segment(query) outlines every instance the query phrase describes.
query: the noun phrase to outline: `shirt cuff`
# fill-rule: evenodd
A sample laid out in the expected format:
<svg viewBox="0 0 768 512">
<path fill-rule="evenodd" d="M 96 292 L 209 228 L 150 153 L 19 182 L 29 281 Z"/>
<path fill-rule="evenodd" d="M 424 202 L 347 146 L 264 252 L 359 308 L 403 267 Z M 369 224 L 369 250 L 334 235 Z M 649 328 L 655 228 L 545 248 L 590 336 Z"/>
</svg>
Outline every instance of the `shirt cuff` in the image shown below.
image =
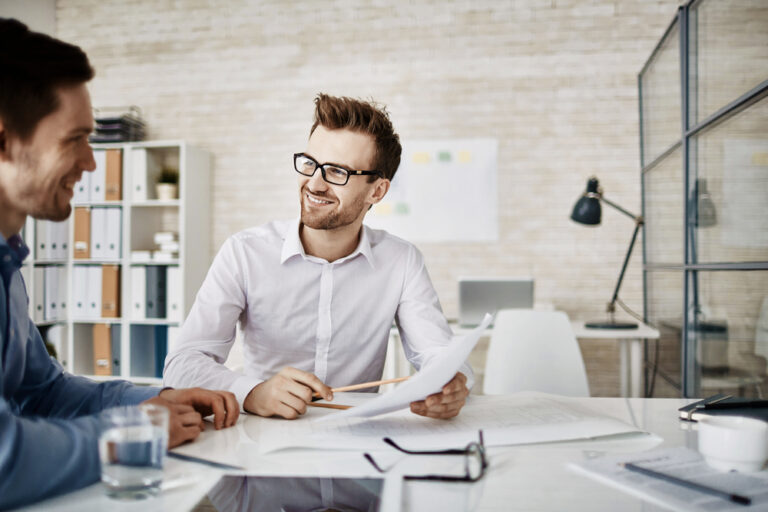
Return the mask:
<svg viewBox="0 0 768 512">
<path fill-rule="evenodd" d="M 245 376 L 241 376 L 231 385 L 230 390 L 235 396 L 242 410 L 244 411 L 244 402 L 247 396 L 253 388 L 264 381 L 255 377 Z"/>
</svg>

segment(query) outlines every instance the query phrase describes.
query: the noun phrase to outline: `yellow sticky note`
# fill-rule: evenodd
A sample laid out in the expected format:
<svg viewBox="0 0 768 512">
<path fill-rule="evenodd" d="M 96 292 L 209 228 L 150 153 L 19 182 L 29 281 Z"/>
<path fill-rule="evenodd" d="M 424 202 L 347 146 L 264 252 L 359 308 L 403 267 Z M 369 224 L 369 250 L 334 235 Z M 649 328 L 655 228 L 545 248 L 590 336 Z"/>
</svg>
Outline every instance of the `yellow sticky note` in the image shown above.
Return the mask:
<svg viewBox="0 0 768 512">
<path fill-rule="evenodd" d="M 378 215 L 391 215 L 393 210 L 392 204 L 388 202 L 384 203 L 379 203 L 374 206 L 374 213 Z"/>
<path fill-rule="evenodd" d="M 472 156 L 470 151 L 459 151 L 458 154 L 458 161 L 461 163 L 467 163 L 471 161 L 472 157 Z"/>
<path fill-rule="evenodd" d="M 757 152 L 752 154 L 752 164 L 760 166 L 768 166 L 768 152 Z"/>
<path fill-rule="evenodd" d="M 425 164 L 430 162 L 430 154 L 427 152 L 415 152 L 413 155 L 412 160 L 413 158 L 413 163 L 420 164 Z"/>
</svg>

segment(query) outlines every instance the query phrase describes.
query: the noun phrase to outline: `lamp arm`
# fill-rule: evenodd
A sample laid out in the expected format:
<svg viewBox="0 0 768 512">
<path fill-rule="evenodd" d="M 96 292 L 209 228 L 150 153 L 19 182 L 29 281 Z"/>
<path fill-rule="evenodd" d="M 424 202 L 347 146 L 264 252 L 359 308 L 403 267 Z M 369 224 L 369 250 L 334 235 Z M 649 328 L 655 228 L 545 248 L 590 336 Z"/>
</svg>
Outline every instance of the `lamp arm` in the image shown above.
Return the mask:
<svg viewBox="0 0 768 512">
<path fill-rule="evenodd" d="M 643 224 L 643 219 L 640 217 L 635 217 L 635 227 L 629 247 L 624 260 L 623 264 L 615 289 L 611 300 L 607 308 L 607 312 L 612 314 L 615 310 L 615 304 L 617 300 L 620 287 L 622 283 L 629 260 L 640 228 Z M 623 210 L 625 213 L 629 213 Z"/>
<path fill-rule="evenodd" d="M 642 217 L 635 215 L 616 204 L 606 198 L 601 194 L 597 197 L 602 201 L 616 209 L 622 213 L 628 216 L 637 222 L 639 221 L 642 225 Z"/>
</svg>

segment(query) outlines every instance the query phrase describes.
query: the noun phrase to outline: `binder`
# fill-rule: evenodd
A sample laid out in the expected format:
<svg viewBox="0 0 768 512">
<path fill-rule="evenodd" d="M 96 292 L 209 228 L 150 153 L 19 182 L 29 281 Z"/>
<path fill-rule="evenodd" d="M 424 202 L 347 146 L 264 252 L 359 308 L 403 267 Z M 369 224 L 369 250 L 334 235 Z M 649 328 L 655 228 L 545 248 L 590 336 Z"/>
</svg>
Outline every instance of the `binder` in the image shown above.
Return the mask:
<svg viewBox="0 0 768 512">
<path fill-rule="evenodd" d="M 154 341 L 155 326 L 144 325 L 132 327 L 130 337 L 131 352 L 130 361 L 131 376 L 154 377 L 156 370 Z"/>
<path fill-rule="evenodd" d="M 166 284 L 167 270 L 166 266 L 159 266 L 151 265 L 146 267 L 146 318 L 166 318 L 166 298 L 167 288 Z"/>
<path fill-rule="evenodd" d="M 87 293 L 87 302 L 86 313 L 88 318 L 99 318 L 101 314 L 102 275 L 102 268 L 98 265 L 95 265 L 87 267 L 86 266 L 88 275 L 87 280 L 88 284 Z"/>
<path fill-rule="evenodd" d="M 91 173 L 90 184 L 90 201 L 96 203 L 105 201 L 105 190 L 106 168 L 106 150 L 96 150 L 93 152 L 96 165 L 95 170 Z"/>
<path fill-rule="evenodd" d="M 143 148 L 133 148 L 131 151 L 131 156 L 130 160 L 131 164 L 132 194 L 133 201 L 138 202 L 142 202 L 148 200 L 147 187 L 147 150 Z"/>
<path fill-rule="evenodd" d="M 166 304 L 167 310 L 167 319 L 170 321 L 176 321 L 181 322 L 182 318 L 182 288 L 181 271 L 179 267 L 175 266 L 171 266 L 167 268 Z"/>
<path fill-rule="evenodd" d="M 105 225 L 106 229 L 104 238 L 105 240 L 105 251 L 104 258 L 108 260 L 119 260 L 121 256 L 122 222 L 122 208 L 108 208 L 106 211 L 106 220 Z"/>
<path fill-rule="evenodd" d="M 48 231 L 50 227 L 48 221 L 35 220 L 35 235 L 36 259 L 41 260 L 47 260 L 51 259 L 50 252 L 49 238 Z"/>
<path fill-rule="evenodd" d="M 60 319 L 65 319 L 67 315 L 68 292 L 67 285 L 67 268 L 62 266 L 63 267 L 56 267 L 56 272 L 58 287 L 58 313 Z"/>
<path fill-rule="evenodd" d="M 92 328 L 93 349 L 94 361 L 94 375 L 112 375 L 112 359 L 111 336 L 111 332 L 109 324 L 94 324 Z"/>
<path fill-rule="evenodd" d="M 34 292 L 33 296 L 34 300 L 33 313 L 33 319 L 35 323 L 45 322 L 45 267 L 33 267 L 33 282 Z"/>
<path fill-rule="evenodd" d="M 105 259 L 106 253 L 106 241 L 107 223 L 106 219 L 107 213 L 107 208 L 95 208 L 97 207 L 91 209 L 91 230 L 90 234 L 91 246 L 91 252 L 90 253 L 91 259 L 97 260 L 101 260 Z"/>
<path fill-rule="evenodd" d="M 51 221 L 52 222 L 43 222 L 47 225 L 46 229 L 47 247 L 47 260 L 56 260 L 60 258 L 60 245 L 59 241 L 60 237 L 59 232 L 59 224 Z"/>
<path fill-rule="evenodd" d="M 53 321 L 59 319 L 58 309 L 59 299 L 58 276 L 58 268 L 54 266 L 44 267 L 44 282 L 45 298 L 44 321 Z"/>
<path fill-rule="evenodd" d="M 119 297 L 120 296 L 119 289 L 120 268 L 116 265 L 104 265 L 102 268 L 102 285 L 101 318 L 117 318 L 120 316 Z"/>
<path fill-rule="evenodd" d="M 162 378 L 165 359 L 168 351 L 167 332 L 167 326 L 155 326 L 154 347 L 155 351 L 154 358 L 154 365 L 155 367 L 154 376 L 158 378 Z"/>
<path fill-rule="evenodd" d="M 89 259 L 91 254 L 90 248 L 91 238 L 91 223 L 90 208 L 84 207 L 76 207 L 74 217 L 74 238 L 73 255 L 74 259 Z"/>
<path fill-rule="evenodd" d="M 81 179 L 76 184 L 74 189 L 73 200 L 74 203 L 86 203 L 90 202 L 91 172 L 85 171 L 87 172 L 83 172 Z"/>
<path fill-rule="evenodd" d="M 105 201 L 118 201 L 122 199 L 122 150 L 118 149 L 110 149 L 105 151 L 106 155 L 105 170 Z"/>
<path fill-rule="evenodd" d="M 146 291 L 146 271 L 144 266 L 135 266 L 130 268 L 131 288 L 131 318 L 135 320 L 142 320 L 146 319 L 146 299 L 145 295 Z"/>
<path fill-rule="evenodd" d="M 55 224 L 58 226 L 58 231 L 59 239 L 58 237 L 59 250 L 58 254 L 57 259 L 66 260 L 68 255 L 69 245 L 68 246 L 69 236 L 69 219 Z"/>
<path fill-rule="evenodd" d="M 73 290 L 72 297 L 73 301 L 72 308 L 72 316 L 76 319 L 81 319 L 88 318 L 88 267 L 84 266 L 73 266 Z"/>
<path fill-rule="evenodd" d="M 121 376 L 121 332 L 119 324 L 113 324 L 111 327 L 111 351 L 112 373 L 113 376 Z"/>
</svg>

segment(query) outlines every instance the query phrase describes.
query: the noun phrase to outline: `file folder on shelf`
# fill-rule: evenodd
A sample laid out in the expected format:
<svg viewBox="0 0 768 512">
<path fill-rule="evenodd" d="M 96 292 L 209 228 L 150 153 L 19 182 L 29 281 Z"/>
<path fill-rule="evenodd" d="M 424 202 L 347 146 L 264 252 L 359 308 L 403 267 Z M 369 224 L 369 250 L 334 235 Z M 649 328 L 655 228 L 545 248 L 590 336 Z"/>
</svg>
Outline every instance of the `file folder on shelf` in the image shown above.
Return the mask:
<svg viewBox="0 0 768 512">
<path fill-rule="evenodd" d="M 37 260 L 47 260 L 51 259 L 49 247 L 49 237 L 48 233 L 49 229 L 49 222 L 40 220 L 35 220 L 35 242 L 36 254 L 35 256 Z"/>
<path fill-rule="evenodd" d="M 73 319 L 80 319 L 88 318 L 88 267 L 80 265 L 73 266 L 73 290 L 72 297 L 73 303 L 71 308 Z"/>
<path fill-rule="evenodd" d="M 118 201 L 122 199 L 122 150 L 118 149 L 110 149 L 105 151 L 106 155 L 105 170 L 105 201 Z"/>
<path fill-rule="evenodd" d="M 121 376 L 121 361 L 122 357 L 121 352 L 121 332 L 119 324 L 113 324 L 111 327 L 111 335 L 110 340 L 112 361 L 112 376 Z"/>
<path fill-rule="evenodd" d="M 176 321 L 180 322 L 182 318 L 181 304 L 182 290 L 181 269 L 176 266 L 169 266 L 167 269 L 166 293 L 167 297 L 166 303 L 167 313 L 167 319 L 170 321 Z"/>
<path fill-rule="evenodd" d="M 58 275 L 58 268 L 54 266 L 47 266 L 44 270 L 45 307 L 44 314 L 44 321 L 53 321 L 59 318 L 58 308 L 59 300 Z"/>
<path fill-rule="evenodd" d="M 104 258 L 110 260 L 120 260 L 122 252 L 121 250 L 122 234 L 122 208 L 108 208 L 106 211 L 105 253 Z"/>
<path fill-rule="evenodd" d="M 102 279 L 102 270 L 101 266 L 95 265 L 87 267 L 88 276 L 87 307 L 86 311 L 89 318 L 100 318 L 102 306 L 101 307 Z"/>
<path fill-rule="evenodd" d="M 166 318 L 166 275 L 167 268 L 163 266 L 150 265 L 146 267 L 146 299 L 146 318 Z"/>
<path fill-rule="evenodd" d="M 33 271 L 34 293 L 33 318 L 34 322 L 39 323 L 45 321 L 45 267 L 34 267 Z"/>
<path fill-rule="evenodd" d="M 91 246 L 90 258 L 96 260 L 100 260 L 105 259 L 107 251 L 106 250 L 106 245 L 107 219 L 107 208 L 91 208 Z"/>
<path fill-rule="evenodd" d="M 90 192 L 91 172 L 84 172 L 80 180 L 76 184 L 74 189 L 73 200 L 74 203 L 86 203 L 90 202 Z"/>
<path fill-rule="evenodd" d="M 104 265 L 102 268 L 102 291 L 101 318 L 116 318 L 120 317 L 119 297 L 120 268 L 116 265 Z"/>
<path fill-rule="evenodd" d="M 93 152 L 96 165 L 95 170 L 91 173 L 90 184 L 90 201 L 96 203 L 105 201 L 106 167 L 106 150 L 94 150 Z"/>
<path fill-rule="evenodd" d="M 74 215 L 74 240 L 73 255 L 74 259 L 89 259 L 91 256 L 90 246 L 91 240 L 91 223 L 90 208 L 84 207 L 76 207 Z"/>
<path fill-rule="evenodd" d="M 134 266 L 130 268 L 131 284 L 131 318 L 135 320 L 142 320 L 146 319 L 146 305 L 145 301 L 146 287 L 146 271 L 144 266 Z"/>
<path fill-rule="evenodd" d="M 131 165 L 132 193 L 133 202 L 142 202 L 148 200 L 147 187 L 147 150 L 143 148 L 132 148 L 130 159 Z"/>
<path fill-rule="evenodd" d="M 112 360 L 111 333 L 109 324 L 94 324 L 92 328 L 93 351 L 94 359 L 94 375 L 101 375 L 103 376 L 112 375 Z"/>
</svg>

